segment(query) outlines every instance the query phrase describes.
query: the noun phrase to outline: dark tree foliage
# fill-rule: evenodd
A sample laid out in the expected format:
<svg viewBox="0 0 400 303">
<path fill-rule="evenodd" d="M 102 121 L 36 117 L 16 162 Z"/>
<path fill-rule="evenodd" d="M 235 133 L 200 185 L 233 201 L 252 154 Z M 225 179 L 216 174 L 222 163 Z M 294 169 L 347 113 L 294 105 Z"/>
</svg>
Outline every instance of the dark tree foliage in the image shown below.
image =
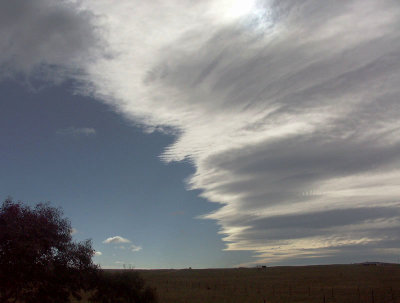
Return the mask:
<svg viewBox="0 0 400 303">
<path fill-rule="evenodd" d="M 52 302 L 69 302 L 71 296 L 80 299 L 79 292 L 93 287 L 94 278 L 97 272 L 97 266 L 93 264 L 92 259 L 94 251 L 89 240 L 79 243 L 73 242 L 71 235 L 71 224 L 67 219 L 62 217 L 62 211 L 47 204 L 39 204 L 33 208 L 7 199 L 0 208 L 0 302 L 39 302 L 43 303 Z"/>
<path fill-rule="evenodd" d="M 114 273 L 102 271 L 92 262 L 94 251 L 89 240 L 77 243 L 72 241 L 71 233 L 72 229 L 69 220 L 64 218 L 60 209 L 52 207 L 48 204 L 39 204 L 32 208 L 19 202 L 15 203 L 11 199 L 7 199 L 0 208 L 0 303 L 16 302 L 21 303 L 56 303 L 70 302 L 71 298 L 81 299 L 80 292 L 89 292 L 93 294 L 91 301 L 100 303 L 115 302 L 156 303 L 155 291 L 145 286 L 143 281 L 136 272 L 128 271 Z"/>
<path fill-rule="evenodd" d="M 97 279 L 98 287 L 91 299 L 93 302 L 104 303 L 153 303 L 157 302 L 156 294 L 155 290 L 145 286 L 143 279 L 133 270 L 117 270 L 113 271 L 100 271 Z"/>
</svg>

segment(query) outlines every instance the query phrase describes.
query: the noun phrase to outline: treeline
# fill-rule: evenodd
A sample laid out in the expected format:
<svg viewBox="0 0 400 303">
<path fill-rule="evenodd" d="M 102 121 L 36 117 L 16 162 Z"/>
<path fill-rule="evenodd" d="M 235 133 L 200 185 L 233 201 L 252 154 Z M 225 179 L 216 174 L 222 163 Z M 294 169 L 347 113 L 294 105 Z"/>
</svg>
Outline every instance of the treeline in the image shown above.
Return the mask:
<svg viewBox="0 0 400 303">
<path fill-rule="evenodd" d="M 70 221 L 63 217 L 63 213 L 59 208 L 55 208 L 46 203 L 41 203 L 32 208 L 20 202 L 14 202 L 10 199 L 6 199 L 0 209 L 0 303 L 16 302 L 37 303 L 61 303 L 81 300 L 84 294 L 89 302 L 110 303 L 130 302 L 141 303 L 150 303 L 157 302 L 155 290 L 145 286 L 142 278 L 134 271 L 105 272 L 92 262 L 94 252 L 90 239 L 83 242 L 73 242 L 71 234 L 72 230 Z"/>
</svg>

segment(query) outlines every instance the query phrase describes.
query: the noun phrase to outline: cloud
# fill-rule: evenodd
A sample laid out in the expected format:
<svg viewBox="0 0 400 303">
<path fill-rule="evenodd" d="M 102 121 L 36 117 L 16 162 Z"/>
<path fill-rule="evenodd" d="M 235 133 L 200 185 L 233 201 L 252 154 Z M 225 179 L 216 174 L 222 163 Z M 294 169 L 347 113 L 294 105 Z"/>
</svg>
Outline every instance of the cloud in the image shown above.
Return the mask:
<svg viewBox="0 0 400 303">
<path fill-rule="evenodd" d="M 143 41 L 140 49 L 120 46 L 120 55 L 110 61 L 97 63 L 90 71 L 94 95 L 117 107 L 126 117 L 142 123 L 148 130 L 166 126 L 176 130 L 177 140 L 160 155 L 165 162 L 189 159 L 197 171 L 188 180 L 188 188 L 202 191 L 201 196 L 222 206 L 216 211 L 201 217 L 217 220 L 227 250 L 254 250 L 260 261 L 276 263 L 315 257 L 342 257 L 355 256 L 354 251 L 370 248 L 375 251 L 399 248 L 399 238 L 394 231 L 400 231 L 399 214 L 393 210 L 399 206 L 400 154 L 399 117 L 400 45 L 396 29 L 400 24 L 400 7 L 393 1 L 352 0 L 340 5 L 335 1 L 323 2 L 309 0 L 300 2 L 286 1 L 259 1 L 257 9 L 240 19 L 220 20 L 214 15 L 201 14 L 199 6 L 184 10 L 198 17 L 189 20 L 180 14 L 182 7 L 174 2 L 156 18 L 148 18 L 146 5 L 135 12 L 135 18 L 110 24 L 112 31 L 120 34 L 112 37 L 112 45 L 127 41 Z M 144 38 L 140 29 L 147 33 L 159 31 L 160 40 L 153 39 L 150 34 Z M 124 5 L 125 13 L 115 7 L 113 13 L 122 15 L 129 12 L 129 5 Z M 215 8 L 222 2 L 204 3 Z M 128 65 L 135 66 L 136 70 L 121 68 Z M 170 33 L 164 41 L 164 31 Z"/>
<path fill-rule="evenodd" d="M 133 252 L 137 252 L 143 249 L 141 248 L 143 247 L 135 245 L 131 245 L 130 248 L 131 251 Z"/>
<path fill-rule="evenodd" d="M 58 130 L 56 134 L 63 135 L 82 136 L 91 136 L 96 134 L 96 130 L 93 128 L 82 127 L 80 128 L 73 127 L 69 127 L 67 128 Z"/>
<path fill-rule="evenodd" d="M 120 236 L 113 236 L 115 237 L 110 237 L 103 241 L 104 244 L 111 244 L 126 243 L 130 243 L 131 241 L 127 239 Z"/>
<path fill-rule="evenodd" d="M 218 210 L 201 218 L 217 220 L 227 250 L 250 250 L 255 252 L 256 263 L 306 262 L 312 258 L 356 261 L 355 258 L 386 257 L 399 250 L 400 216 L 396 210 L 400 203 L 400 104 L 400 36 L 400 7 L 396 0 L 353 0 L 342 3 L 333 0 L 275 1 L 258 1 L 242 10 L 240 1 L 187 1 L 149 2 L 84 0 L 81 8 L 71 5 L 61 10 L 84 31 L 71 31 L 72 51 L 58 53 L 58 43 L 45 43 L 44 52 L 24 50 L 19 41 L 1 55 L 0 61 L 14 64 L 17 70 L 29 70 L 39 62 L 60 66 L 77 64 L 82 71 L 77 77 L 82 83 L 81 92 L 98 98 L 147 131 L 166 131 L 176 135 L 176 141 L 165 149 L 160 157 L 165 162 L 189 160 L 196 172 L 187 179 L 187 188 L 200 190 L 202 197 L 221 206 Z M 95 28 L 101 27 L 100 35 L 110 47 L 111 56 L 94 56 L 95 60 L 82 60 L 97 42 Z M 49 12 L 47 2 L 41 0 L 45 10 L 26 8 L 13 16 L 26 12 L 30 17 L 26 20 L 39 20 L 36 12 Z M 10 38 L 20 26 L 16 18 L 11 18 Z M 26 31 L 33 38 L 39 32 L 33 27 Z M 18 64 L 12 58 L 33 58 Z M 81 18 L 82 13 L 101 18 Z M 122 243 L 111 241 L 119 236 L 107 239 L 103 243 Z M 79 45 L 81 35 L 89 37 Z"/>
<path fill-rule="evenodd" d="M 74 74 L 79 70 L 82 72 L 82 66 L 90 61 L 94 61 L 96 57 L 101 55 L 100 29 L 95 23 L 99 24 L 98 18 L 91 12 L 85 9 L 75 1 L 63 0 L 58 1 L 50 0 L 42 0 L 32 1 L 17 0 L 13 1 L 0 1 L 0 59 L 1 77 L 12 77 L 23 74 L 39 76 L 53 82 Z"/>
<path fill-rule="evenodd" d="M 101 256 L 102 254 L 103 253 L 99 251 L 95 251 L 95 255 L 97 256 Z"/>
<path fill-rule="evenodd" d="M 76 228 L 72 228 L 70 232 L 71 235 L 74 235 L 78 233 L 78 230 Z"/>
</svg>

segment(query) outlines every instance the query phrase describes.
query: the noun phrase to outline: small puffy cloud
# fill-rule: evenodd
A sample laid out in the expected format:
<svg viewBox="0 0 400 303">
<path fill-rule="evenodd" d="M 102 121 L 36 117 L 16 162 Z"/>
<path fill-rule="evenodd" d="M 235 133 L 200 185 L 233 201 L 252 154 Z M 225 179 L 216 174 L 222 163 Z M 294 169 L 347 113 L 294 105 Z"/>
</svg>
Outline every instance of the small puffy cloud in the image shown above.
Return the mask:
<svg viewBox="0 0 400 303">
<path fill-rule="evenodd" d="M 128 243 L 132 242 L 128 239 L 124 238 L 120 236 L 113 236 L 115 237 L 110 237 L 103 241 L 104 244 L 109 244 L 124 243 Z"/>
<path fill-rule="evenodd" d="M 74 235 L 78 233 L 78 230 L 75 228 L 71 228 L 70 233 L 72 235 Z"/>
<path fill-rule="evenodd" d="M 99 251 L 95 251 L 94 255 L 95 253 L 95 256 L 101 256 L 102 254 L 103 253 Z"/>
<path fill-rule="evenodd" d="M 93 128 L 83 127 L 79 128 L 73 127 L 69 127 L 67 128 L 58 130 L 56 134 L 63 135 L 82 136 L 89 136 L 94 135 L 96 134 L 96 130 Z"/>
<path fill-rule="evenodd" d="M 143 249 L 141 248 L 143 247 L 135 245 L 131 245 L 130 248 L 131 251 L 133 252 L 137 252 Z"/>
</svg>

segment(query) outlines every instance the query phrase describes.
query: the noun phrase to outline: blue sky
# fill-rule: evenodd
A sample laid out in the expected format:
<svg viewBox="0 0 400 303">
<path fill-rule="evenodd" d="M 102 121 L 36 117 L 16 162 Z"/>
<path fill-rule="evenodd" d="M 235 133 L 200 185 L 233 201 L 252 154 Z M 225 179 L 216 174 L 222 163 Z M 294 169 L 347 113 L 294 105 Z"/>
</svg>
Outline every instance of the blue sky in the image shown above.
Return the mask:
<svg viewBox="0 0 400 303">
<path fill-rule="evenodd" d="M 106 267 L 120 267 L 123 263 L 146 268 L 252 266 L 256 264 L 283 265 L 362 262 L 366 260 L 397 261 L 400 254 L 400 55 L 400 6 L 397 0 L 304 1 L 276 0 L 133 1 L 83 0 L 0 1 L 1 182 L 0 194 L 31 203 L 48 200 L 63 208 L 77 230 L 76 239 L 92 238 L 97 251 L 96 260 Z"/>
<path fill-rule="evenodd" d="M 184 179 L 194 171 L 189 163 L 162 163 L 158 157 L 163 148 L 174 139 L 170 136 L 154 133 L 148 134 L 112 111 L 109 107 L 91 98 L 74 95 L 72 84 L 68 83 L 55 87 L 48 87 L 35 91 L 16 81 L 5 81 L 1 85 L 2 98 L 0 116 L 2 145 L 0 167 L 1 196 L 9 196 L 33 205 L 39 202 L 50 201 L 53 206 L 60 206 L 77 231 L 74 235 L 75 240 L 92 239 L 94 248 L 103 254 L 94 258 L 104 267 L 120 268 L 124 264 L 142 268 L 231 267 L 249 257 L 248 253 L 222 252 L 223 246 L 214 221 L 195 218 L 217 208 L 198 196 L 198 192 L 185 190 Z M 108 244 L 101 243 L 106 239 L 116 235 L 129 239 L 132 243 Z M 84 128 L 93 129 L 94 133 L 79 133 Z M 142 247 L 140 251 L 132 251 L 131 245 Z"/>
</svg>

